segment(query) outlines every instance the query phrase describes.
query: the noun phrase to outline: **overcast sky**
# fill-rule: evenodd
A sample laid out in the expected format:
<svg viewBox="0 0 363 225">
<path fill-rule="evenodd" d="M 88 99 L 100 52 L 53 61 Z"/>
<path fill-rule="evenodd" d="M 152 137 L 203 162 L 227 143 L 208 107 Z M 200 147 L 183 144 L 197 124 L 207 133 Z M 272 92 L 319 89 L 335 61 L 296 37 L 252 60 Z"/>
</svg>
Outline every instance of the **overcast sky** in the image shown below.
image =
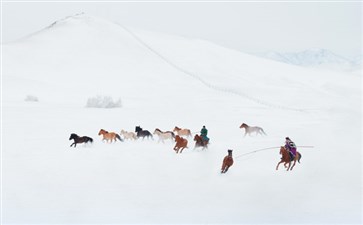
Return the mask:
<svg viewBox="0 0 363 225">
<path fill-rule="evenodd" d="M 280 51 L 281 52 L 298 51 L 310 48 L 325 48 L 343 56 L 350 57 L 362 54 L 362 2 L 321 2 L 317 3 L 296 1 L 297 2 L 232 2 L 227 3 L 217 2 L 200 2 L 196 3 L 190 2 L 140 2 L 136 3 L 128 2 L 99 3 L 85 2 L 72 3 L 40 2 L 29 2 L 23 1 L 16 3 L 4 0 L 2 4 L 2 42 L 12 41 L 44 28 L 59 19 L 82 12 L 94 16 L 117 22 L 125 26 L 209 40 L 220 45 L 246 52 Z"/>
</svg>

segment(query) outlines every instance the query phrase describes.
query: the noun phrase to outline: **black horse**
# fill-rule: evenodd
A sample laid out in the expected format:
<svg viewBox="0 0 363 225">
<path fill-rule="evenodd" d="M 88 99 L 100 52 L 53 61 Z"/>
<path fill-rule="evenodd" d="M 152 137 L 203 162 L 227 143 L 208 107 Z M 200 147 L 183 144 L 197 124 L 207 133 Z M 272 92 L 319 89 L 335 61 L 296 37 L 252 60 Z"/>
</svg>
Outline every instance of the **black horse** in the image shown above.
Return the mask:
<svg viewBox="0 0 363 225">
<path fill-rule="evenodd" d="M 84 143 L 91 142 L 92 144 L 93 140 L 93 139 L 89 137 L 85 136 L 80 137 L 76 134 L 74 133 L 73 132 L 70 136 L 69 140 L 72 140 L 73 138 L 74 141 L 75 142 L 70 145 L 71 148 L 74 144 L 74 147 L 76 147 L 76 144 L 79 143 Z"/>
<path fill-rule="evenodd" d="M 142 137 L 144 139 L 146 136 L 149 139 L 150 136 L 153 141 L 153 136 L 149 131 L 145 130 L 143 130 L 140 126 L 136 126 L 135 129 L 136 134 L 137 132 L 137 136 L 138 138 Z"/>
</svg>

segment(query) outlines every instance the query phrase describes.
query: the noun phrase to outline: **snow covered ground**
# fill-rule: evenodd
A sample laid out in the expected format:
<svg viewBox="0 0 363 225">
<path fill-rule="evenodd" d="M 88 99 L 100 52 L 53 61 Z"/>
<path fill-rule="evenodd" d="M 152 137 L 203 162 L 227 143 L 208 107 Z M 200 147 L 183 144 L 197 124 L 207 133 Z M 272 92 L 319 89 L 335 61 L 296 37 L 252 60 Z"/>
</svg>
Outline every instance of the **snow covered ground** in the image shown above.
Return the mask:
<svg viewBox="0 0 363 225">
<path fill-rule="evenodd" d="M 361 112 L 361 72 L 352 73 L 322 72 L 274 62 L 221 47 L 209 42 L 131 29 L 102 19 L 82 14 L 61 20 L 47 28 L 19 41 L 2 45 L 3 63 L 2 72 L 2 224 L 358 224 L 362 223 Z M 119 142 L 108 144 L 102 142 L 98 132 L 101 128 L 120 133 L 121 129 L 132 131 L 139 125 L 152 133 L 156 127 L 166 132 L 177 126 L 190 129 L 196 134 L 206 124 L 211 142 L 209 150 L 193 149 L 194 141 L 189 137 L 189 147 L 181 154 L 174 154 L 172 142 L 158 143 L 157 139 Z M 288 173 L 281 165 L 279 171 L 274 170 L 280 158 L 278 148 L 242 155 L 253 151 L 283 145 L 287 135 L 299 146 L 314 146 L 314 148 L 298 148 L 302 155 L 301 163 Z M 97 96 L 108 96 L 122 100 L 122 108 L 85 108 L 88 99 Z M 94 140 L 93 145 L 81 145 L 70 149 L 70 133 L 91 136 Z M 261 126 L 268 135 L 243 137 L 244 133 L 239 127 L 243 122 L 253 126 Z M 226 174 L 219 174 L 222 161 L 228 149 L 233 149 L 235 163 Z M 28 95 L 36 97 L 39 101 L 25 101 Z"/>
</svg>

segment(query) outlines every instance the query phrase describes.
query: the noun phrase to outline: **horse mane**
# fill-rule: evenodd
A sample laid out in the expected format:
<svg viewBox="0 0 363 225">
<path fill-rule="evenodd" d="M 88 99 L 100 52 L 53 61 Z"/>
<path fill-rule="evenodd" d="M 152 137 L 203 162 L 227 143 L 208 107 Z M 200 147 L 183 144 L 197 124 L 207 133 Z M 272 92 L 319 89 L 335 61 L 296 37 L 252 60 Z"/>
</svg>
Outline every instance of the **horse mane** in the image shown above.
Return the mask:
<svg viewBox="0 0 363 225">
<path fill-rule="evenodd" d="M 79 137 L 77 134 L 73 133 L 72 132 L 70 137 L 72 138 L 77 137 L 75 138 Z"/>
<path fill-rule="evenodd" d="M 165 133 L 163 132 L 158 128 L 156 128 L 155 131 L 160 131 L 158 132 Z"/>
<path fill-rule="evenodd" d="M 285 158 L 286 157 L 290 157 L 287 149 L 283 146 L 281 146 L 280 151 L 280 152 L 283 157 L 285 152 Z M 284 151 L 284 152 L 281 152 L 281 150 Z"/>
</svg>

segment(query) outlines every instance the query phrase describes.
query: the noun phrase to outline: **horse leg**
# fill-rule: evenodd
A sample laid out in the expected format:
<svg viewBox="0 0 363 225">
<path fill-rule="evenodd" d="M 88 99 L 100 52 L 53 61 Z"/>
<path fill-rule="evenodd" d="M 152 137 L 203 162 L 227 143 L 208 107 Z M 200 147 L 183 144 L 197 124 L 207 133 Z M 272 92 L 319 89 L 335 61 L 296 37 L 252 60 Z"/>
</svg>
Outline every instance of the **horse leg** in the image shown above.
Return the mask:
<svg viewBox="0 0 363 225">
<path fill-rule="evenodd" d="M 294 160 L 294 162 L 290 170 L 292 170 L 294 167 L 296 163 L 297 159 L 298 156 L 296 156 Z"/>
<path fill-rule="evenodd" d="M 225 165 L 226 167 L 225 163 L 222 164 L 221 173 L 225 173 L 224 169 L 225 171 Z"/>
<path fill-rule="evenodd" d="M 289 169 L 292 170 L 296 163 L 296 162 L 295 160 L 291 168 Z"/>
<path fill-rule="evenodd" d="M 291 165 L 291 160 L 288 164 L 287 171 L 288 171 Z"/>
<path fill-rule="evenodd" d="M 284 161 L 280 161 L 277 165 L 276 170 L 278 170 L 279 165 Z"/>
</svg>

